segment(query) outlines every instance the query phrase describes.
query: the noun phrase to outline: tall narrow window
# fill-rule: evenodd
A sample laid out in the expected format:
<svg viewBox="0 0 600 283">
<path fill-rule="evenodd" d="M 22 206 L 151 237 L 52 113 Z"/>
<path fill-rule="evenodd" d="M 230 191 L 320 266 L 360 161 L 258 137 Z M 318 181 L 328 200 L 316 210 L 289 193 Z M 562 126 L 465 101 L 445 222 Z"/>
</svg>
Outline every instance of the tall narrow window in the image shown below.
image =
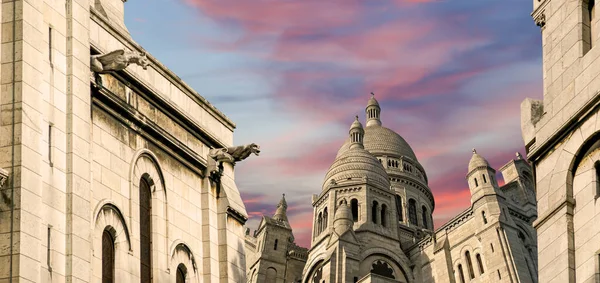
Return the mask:
<svg viewBox="0 0 600 283">
<path fill-rule="evenodd" d="M 320 212 L 318 216 L 317 223 L 317 234 L 318 236 L 321 232 L 322 228 L 322 212 Z"/>
<path fill-rule="evenodd" d="M 583 23 L 582 27 L 583 31 L 583 54 L 585 55 L 594 45 L 597 36 L 596 34 L 597 30 L 596 27 L 595 6 L 595 0 L 584 0 L 584 5 L 582 5 L 583 11 Z"/>
<path fill-rule="evenodd" d="M 500 281 L 502 279 L 500 271 L 501 270 L 497 270 L 498 278 Z"/>
<path fill-rule="evenodd" d="M 372 222 L 376 224 L 377 222 L 377 217 L 378 203 L 377 201 L 373 201 L 372 210 Z"/>
<path fill-rule="evenodd" d="M 492 253 L 494 253 L 494 248 L 493 243 L 490 243 L 490 245 Z"/>
<path fill-rule="evenodd" d="M 467 263 L 468 270 L 470 278 L 470 279 L 474 279 L 474 272 L 472 262 L 469 251 L 466 251 L 465 254 L 466 259 Z"/>
<path fill-rule="evenodd" d="M 381 222 L 382 226 L 386 227 L 387 223 L 387 206 L 384 204 L 382 204 L 381 213 Z"/>
<path fill-rule="evenodd" d="M 115 254 L 114 243 L 114 239 L 111 234 L 108 230 L 104 230 L 102 237 L 102 283 L 113 283 L 114 281 Z"/>
<path fill-rule="evenodd" d="M 359 221 L 358 220 L 358 200 L 356 199 L 352 199 L 351 202 L 351 208 L 353 220 L 355 222 Z"/>
<path fill-rule="evenodd" d="M 274 250 L 277 250 L 278 243 L 278 239 L 275 239 L 274 244 Z"/>
<path fill-rule="evenodd" d="M 398 219 L 399 222 L 402 222 L 403 220 L 402 202 L 401 197 L 398 195 L 396 195 L 396 204 Z"/>
<path fill-rule="evenodd" d="M 483 182 L 486 183 L 487 183 L 486 175 L 484 174 L 482 174 Z"/>
<path fill-rule="evenodd" d="M 429 228 L 427 218 L 428 220 L 427 208 L 424 206 L 422 206 L 422 215 L 423 227 L 425 228 Z"/>
<path fill-rule="evenodd" d="M 600 161 L 596 161 L 594 165 L 595 171 L 595 178 L 596 176 L 595 185 L 596 192 L 595 194 L 596 198 L 600 197 Z"/>
<path fill-rule="evenodd" d="M 487 224 L 487 219 L 485 213 L 485 211 L 482 211 L 482 217 L 484 224 Z"/>
<path fill-rule="evenodd" d="M 49 166 L 52 167 L 53 167 L 52 156 L 52 135 L 53 125 L 54 124 L 50 123 L 48 129 L 48 156 Z"/>
<path fill-rule="evenodd" d="M 477 178 L 474 178 L 475 186 L 478 187 L 478 183 Z"/>
<path fill-rule="evenodd" d="M 47 263 L 48 269 L 51 273 L 52 272 L 51 259 L 51 249 L 52 229 L 52 225 L 48 225 L 47 230 Z"/>
<path fill-rule="evenodd" d="M 458 268 L 459 275 L 460 281 L 461 283 L 465 283 L 465 279 L 462 267 L 461 263 L 460 265 L 459 263 Z"/>
<path fill-rule="evenodd" d="M 48 44 L 48 57 L 51 68 L 53 64 L 52 51 L 53 44 L 52 39 L 53 30 L 52 27 L 49 27 Z"/>
<path fill-rule="evenodd" d="M 481 256 L 480 254 L 476 254 L 476 258 L 478 266 L 479 272 L 481 274 L 485 273 L 484 272 L 483 264 L 482 261 Z"/>
<path fill-rule="evenodd" d="M 182 264 L 179 264 L 177 268 L 176 277 L 176 283 L 185 283 L 185 280 L 187 276 L 187 271 L 186 267 Z"/>
<path fill-rule="evenodd" d="M 323 218 L 323 228 L 322 230 L 324 231 L 326 227 L 327 229 L 328 223 L 328 209 L 326 208 L 324 209 Z"/>
<path fill-rule="evenodd" d="M 151 191 L 148 183 L 143 177 L 140 182 L 139 192 L 140 206 L 140 271 L 141 282 L 152 282 L 152 265 L 151 258 L 152 252 L 151 229 L 152 228 L 151 221 Z"/>
<path fill-rule="evenodd" d="M 416 206 L 416 202 L 414 199 L 410 199 L 409 202 L 409 220 L 410 224 L 417 225 L 417 217 Z"/>
</svg>

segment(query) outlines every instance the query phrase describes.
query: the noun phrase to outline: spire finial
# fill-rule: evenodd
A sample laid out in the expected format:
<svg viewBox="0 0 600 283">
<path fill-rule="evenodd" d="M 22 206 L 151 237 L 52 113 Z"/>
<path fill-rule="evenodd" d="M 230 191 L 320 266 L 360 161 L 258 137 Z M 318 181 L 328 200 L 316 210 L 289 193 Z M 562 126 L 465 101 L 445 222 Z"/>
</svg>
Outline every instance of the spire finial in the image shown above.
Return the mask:
<svg viewBox="0 0 600 283">
<path fill-rule="evenodd" d="M 516 152 L 516 156 L 518 160 L 521 160 L 522 158 L 522 154 L 521 156 L 520 152 Z"/>
<path fill-rule="evenodd" d="M 286 212 L 287 208 L 287 203 L 285 199 L 285 193 L 283 193 L 282 196 L 282 198 L 278 204 L 277 207 L 276 211 L 273 217 L 273 219 L 281 221 L 288 221 Z"/>
<path fill-rule="evenodd" d="M 372 97 L 374 97 L 375 93 L 374 95 L 374 92 L 371 92 Z"/>
<path fill-rule="evenodd" d="M 472 149 L 473 154 L 477 154 L 477 152 L 475 148 Z"/>
</svg>

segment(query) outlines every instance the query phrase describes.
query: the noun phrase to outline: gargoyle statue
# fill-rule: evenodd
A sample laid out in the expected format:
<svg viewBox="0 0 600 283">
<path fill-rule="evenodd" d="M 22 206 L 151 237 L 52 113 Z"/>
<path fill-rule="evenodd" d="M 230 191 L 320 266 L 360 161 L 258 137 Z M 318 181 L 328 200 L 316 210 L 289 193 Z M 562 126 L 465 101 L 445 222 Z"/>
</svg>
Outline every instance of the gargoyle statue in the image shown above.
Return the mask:
<svg viewBox="0 0 600 283">
<path fill-rule="evenodd" d="M 94 55 L 91 56 L 91 71 L 98 73 L 107 73 L 113 71 L 117 71 L 122 70 L 132 63 L 136 64 L 140 66 L 145 70 L 149 64 L 149 60 L 147 58 L 145 53 L 130 52 L 123 49 L 119 49 L 106 54 Z"/>
<path fill-rule="evenodd" d="M 252 154 L 259 155 L 260 151 L 260 147 L 254 143 L 251 144 L 226 148 L 210 149 L 208 156 L 207 172 L 211 179 L 219 178 L 221 173 L 222 168 L 220 168 L 221 162 L 227 162 L 235 165 L 235 162 L 241 161 L 247 158 Z"/>
</svg>

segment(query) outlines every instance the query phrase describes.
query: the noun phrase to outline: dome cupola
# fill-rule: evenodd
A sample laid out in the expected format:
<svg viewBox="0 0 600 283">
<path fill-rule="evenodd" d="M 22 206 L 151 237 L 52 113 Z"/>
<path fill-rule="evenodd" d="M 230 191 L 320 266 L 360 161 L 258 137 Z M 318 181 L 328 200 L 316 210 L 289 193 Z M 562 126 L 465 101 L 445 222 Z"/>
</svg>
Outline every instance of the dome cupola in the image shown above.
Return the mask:
<svg viewBox="0 0 600 283">
<path fill-rule="evenodd" d="M 349 132 L 348 148 L 342 153 L 337 156 L 326 175 L 323 186 L 324 190 L 331 184 L 336 184 L 361 180 L 368 180 L 371 184 L 383 189 L 389 189 L 390 185 L 386 171 L 378 159 L 363 147 L 364 130 L 357 116 L 354 122 L 353 122 Z"/>
<path fill-rule="evenodd" d="M 379 104 L 377 100 L 375 99 L 374 94 L 375 93 L 371 92 L 372 95 L 368 102 L 366 109 L 365 109 L 367 120 L 366 127 L 373 126 L 381 126 L 382 124 L 380 118 L 381 109 Z"/>
</svg>

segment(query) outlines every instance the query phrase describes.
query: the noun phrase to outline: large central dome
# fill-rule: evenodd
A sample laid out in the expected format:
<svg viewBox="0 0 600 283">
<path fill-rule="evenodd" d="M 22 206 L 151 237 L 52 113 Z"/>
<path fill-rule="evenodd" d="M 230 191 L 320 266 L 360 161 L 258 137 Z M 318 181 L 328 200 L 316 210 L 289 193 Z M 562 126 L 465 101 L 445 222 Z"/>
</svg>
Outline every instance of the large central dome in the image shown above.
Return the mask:
<svg viewBox="0 0 600 283">
<path fill-rule="evenodd" d="M 410 146 L 400 135 L 385 127 L 378 125 L 373 125 L 365 127 L 364 145 L 365 149 L 375 155 L 379 155 L 402 156 L 407 157 L 415 161 L 417 161 L 416 155 Z M 339 156 L 349 149 L 350 141 L 348 138 L 339 150 L 337 156 Z"/>
<path fill-rule="evenodd" d="M 363 147 L 363 143 L 364 131 L 357 117 L 350 130 L 350 137 L 347 144 L 347 150 L 337 156 L 327 173 L 324 180 L 323 189 L 325 189 L 332 181 L 336 183 L 342 183 L 347 181 L 367 179 L 373 184 L 377 185 L 383 189 L 389 189 L 390 185 L 387 174 L 384 168 L 377 158 Z"/>
</svg>

